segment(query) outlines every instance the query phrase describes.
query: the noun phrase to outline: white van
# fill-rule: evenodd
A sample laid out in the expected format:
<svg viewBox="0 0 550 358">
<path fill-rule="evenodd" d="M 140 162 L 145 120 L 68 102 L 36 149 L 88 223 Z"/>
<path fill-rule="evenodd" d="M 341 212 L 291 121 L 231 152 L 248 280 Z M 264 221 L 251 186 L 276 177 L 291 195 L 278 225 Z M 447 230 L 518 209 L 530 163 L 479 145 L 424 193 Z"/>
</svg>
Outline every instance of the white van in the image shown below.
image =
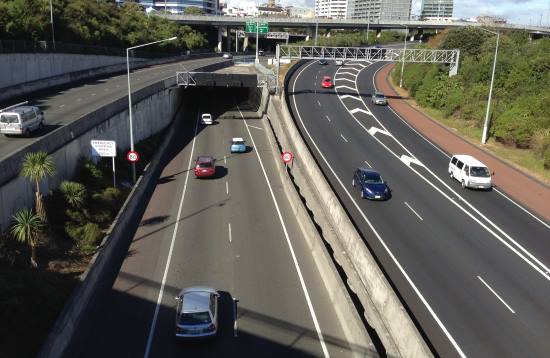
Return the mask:
<svg viewBox="0 0 550 358">
<path fill-rule="evenodd" d="M 44 116 L 42 111 L 38 107 L 32 106 L 19 106 L 17 107 L 10 107 L 5 110 L 0 111 L 0 132 L 6 136 L 13 135 L 21 135 L 30 136 L 31 132 L 43 127 Z"/>
<path fill-rule="evenodd" d="M 467 155 L 453 155 L 449 164 L 448 170 L 450 178 L 458 180 L 463 188 L 470 187 L 468 188 L 484 189 L 489 190 L 492 186 L 491 177 L 491 173 L 487 167 L 487 166 L 471 156 Z"/>
<path fill-rule="evenodd" d="M 211 114 L 207 113 L 203 113 L 201 117 L 201 123 L 205 125 L 209 125 L 213 124 L 213 120 Z"/>
</svg>

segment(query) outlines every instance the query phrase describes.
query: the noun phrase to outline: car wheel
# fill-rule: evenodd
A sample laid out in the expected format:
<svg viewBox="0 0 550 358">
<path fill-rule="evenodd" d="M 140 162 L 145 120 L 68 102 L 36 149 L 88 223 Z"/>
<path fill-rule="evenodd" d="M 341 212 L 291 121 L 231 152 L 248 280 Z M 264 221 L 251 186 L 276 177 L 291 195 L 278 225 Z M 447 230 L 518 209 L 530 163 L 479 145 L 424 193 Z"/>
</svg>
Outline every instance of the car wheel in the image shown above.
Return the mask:
<svg viewBox="0 0 550 358">
<path fill-rule="evenodd" d="M 356 185 L 355 184 L 355 180 L 353 177 L 352 182 L 352 186 L 355 187 Z"/>
<path fill-rule="evenodd" d="M 461 186 L 464 190 L 466 187 L 466 183 L 463 179 L 461 182 Z"/>
</svg>

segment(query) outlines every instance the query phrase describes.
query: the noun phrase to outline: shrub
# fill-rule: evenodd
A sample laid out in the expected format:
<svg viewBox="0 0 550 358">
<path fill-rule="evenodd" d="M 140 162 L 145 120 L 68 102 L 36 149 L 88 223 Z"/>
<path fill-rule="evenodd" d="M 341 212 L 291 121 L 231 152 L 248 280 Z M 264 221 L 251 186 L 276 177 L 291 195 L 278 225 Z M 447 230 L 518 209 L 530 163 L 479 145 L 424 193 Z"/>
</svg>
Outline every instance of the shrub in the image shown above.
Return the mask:
<svg viewBox="0 0 550 358">
<path fill-rule="evenodd" d="M 537 127 L 535 119 L 524 111 L 523 108 L 513 107 L 509 110 L 508 110 L 493 120 L 493 133 L 497 140 L 509 144 L 514 145 L 520 148 L 527 148 Z"/>
<path fill-rule="evenodd" d="M 99 242 L 103 235 L 103 233 L 98 225 L 94 223 L 88 223 L 81 228 L 82 235 L 77 241 L 77 246 L 79 250 L 82 255 L 89 255 L 94 253 L 96 249 Z"/>
<path fill-rule="evenodd" d="M 546 170 L 550 170 L 550 147 L 545 150 L 543 159 L 544 169 Z"/>
<path fill-rule="evenodd" d="M 87 195 L 86 187 L 80 183 L 69 181 L 63 181 L 60 185 L 59 190 L 63 195 L 65 200 L 70 206 L 78 208 L 82 206 L 85 202 Z"/>
<path fill-rule="evenodd" d="M 99 188 L 101 185 L 103 177 L 103 173 L 94 162 L 87 158 L 81 157 L 78 162 L 76 174 L 75 181 L 83 184 L 86 188 L 90 189 Z"/>
</svg>

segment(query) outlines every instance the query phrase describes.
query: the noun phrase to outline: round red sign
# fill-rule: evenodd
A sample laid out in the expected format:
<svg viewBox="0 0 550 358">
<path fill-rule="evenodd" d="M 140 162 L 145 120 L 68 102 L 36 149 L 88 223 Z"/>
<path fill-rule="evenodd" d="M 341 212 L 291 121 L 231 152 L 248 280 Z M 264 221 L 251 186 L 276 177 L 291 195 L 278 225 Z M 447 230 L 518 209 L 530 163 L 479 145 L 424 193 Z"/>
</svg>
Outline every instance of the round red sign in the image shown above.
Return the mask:
<svg viewBox="0 0 550 358">
<path fill-rule="evenodd" d="M 139 154 L 135 151 L 129 151 L 126 157 L 129 162 L 137 162 L 139 159 Z"/>
<path fill-rule="evenodd" d="M 283 152 L 282 155 L 282 159 L 284 163 L 288 163 L 292 161 L 293 157 L 292 153 L 290 152 Z"/>
</svg>

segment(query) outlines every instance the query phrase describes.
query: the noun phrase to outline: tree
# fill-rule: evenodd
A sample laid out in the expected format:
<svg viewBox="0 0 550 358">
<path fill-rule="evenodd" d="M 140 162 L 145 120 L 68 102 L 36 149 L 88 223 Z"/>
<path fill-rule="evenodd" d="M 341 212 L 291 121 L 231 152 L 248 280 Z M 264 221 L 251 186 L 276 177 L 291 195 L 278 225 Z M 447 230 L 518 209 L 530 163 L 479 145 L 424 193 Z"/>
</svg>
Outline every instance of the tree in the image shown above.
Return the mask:
<svg viewBox="0 0 550 358">
<path fill-rule="evenodd" d="M 47 222 L 47 219 L 44 207 L 42 195 L 40 192 L 40 182 L 49 177 L 53 176 L 55 173 L 55 166 L 52 157 L 43 151 L 38 152 L 31 152 L 26 154 L 24 158 L 21 171 L 21 175 L 25 177 L 36 184 L 35 201 L 36 212 L 43 222 Z"/>
<path fill-rule="evenodd" d="M 87 195 L 86 189 L 84 185 L 80 183 L 69 181 L 63 181 L 59 188 L 65 199 L 68 204 L 76 208 L 80 208 L 84 203 L 86 199 Z"/>
<path fill-rule="evenodd" d="M 184 9 L 184 14 L 187 15 L 202 15 L 204 14 L 203 10 L 198 7 L 194 6 L 189 6 Z"/>
<path fill-rule="evenodd" d="M 32 210 L 24 208 L 16 213 L 13 217 L 13 224 L 10 231 L 13 237 L 19 242 L 27 244 L 31 249 L 31 267 L 34 268 L 38 267 L 36 250 L 39 243 L 41 232 L 44 226 L 44 224 L 38 215 L 32 212 Z"/>
</svg>

